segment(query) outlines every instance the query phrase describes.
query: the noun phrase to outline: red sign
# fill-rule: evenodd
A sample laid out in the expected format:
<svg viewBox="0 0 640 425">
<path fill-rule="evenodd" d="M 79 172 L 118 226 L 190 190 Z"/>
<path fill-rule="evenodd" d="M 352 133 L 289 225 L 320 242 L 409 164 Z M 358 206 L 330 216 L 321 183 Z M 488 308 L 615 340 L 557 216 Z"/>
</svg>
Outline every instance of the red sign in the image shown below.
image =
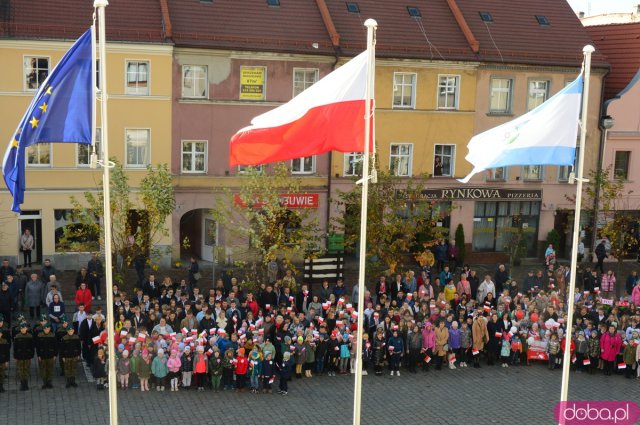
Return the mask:
<svg viewBox="0 0 640 425">
<path fill-rule="evenodd" d="M 283 205 L 289 208 L 318 208 L 319 198 L 319 194 L 280 194 L 280 200 Z M 239 194 L 234 194 L 234 203 L 242 208 L 246 208 L 246 204 L 242 200 Z M 256 208 L 260 208 L 263 204 L 257 201 L 253 206 Z"/>
</svg>

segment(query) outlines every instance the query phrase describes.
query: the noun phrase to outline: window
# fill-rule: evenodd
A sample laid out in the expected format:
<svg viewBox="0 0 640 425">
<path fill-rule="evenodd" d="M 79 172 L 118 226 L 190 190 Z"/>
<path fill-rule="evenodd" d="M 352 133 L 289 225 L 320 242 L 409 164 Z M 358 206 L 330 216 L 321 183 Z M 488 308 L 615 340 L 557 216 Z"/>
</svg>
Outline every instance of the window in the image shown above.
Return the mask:
<svg viewBox="0 0 640 425">
<path fill-rule="evenodd" d="M 149 93 L 148 77 L 149 73 L 149 63 L 140 61 L 126 61 L 126 82 L 125 93 L 129 95 L 148 95 Z"/>
<path fill-rule="evenodd" d="M 37 143 L 26 148 L 27 165 L 36 167 L 39 166 L 51 166 L 51 143 Z"/>
<path fill-rule="evenodd" d="M 521 229 L 527 249 L 526 256 L 536 256 L 538 224 L 540 210 L 540 202 L 534 201 L 498 201 L 491 201 L 485 202 L 476 200 L 474 208 L 474 220 L 472 246 L 474 252 L 490 251 L 501 252 L 507 250 L 508 245 L 512 243 L 514 234 Z"/>
<path fill-rule="evenodd" d="M 490 12 L 479 12 L 479 16 L 480 15 L 482 21 L 486 23 L 491 23 L 493 22 L 493 18 Z"/>
<path fill-rule="evenodd" d="M 570 174 L 573 170 L 577 175 L 577 168 L 579 153 L 579 148 L 576 148 L 575 153 L 573 165 L 569 166 L 558 166 L 558 181 L 568 181 Z"/>
<path fill-rule="evenodd" d="M 149 161 L 149 153 L 150 133 L 150 129 L 126 129 L 126 166 L 135 168 L 140 167 L 146 167 Z"/>
<path fill-rule="evenodd" d="M 421 17 L 421 13 L 419 9 L 420 8 L 415 7 L 407 6 L 407 10 L 410 16 L 415 18 L 419 18 Z"/>
<path fill-rule="evenodd" d="M 362 153 L 353 152 L 351 153 L 344 153 L 344 167 L 343 176 L 358 176 L 362 175 L 363 163 L 362 164 L 363 157 Z"/>
<path fill-rule="evenodd" d="M 100 241 L 100 234 L 99 217 L 95 216 L 93 217 L 95 225 L 80 220 L 80 211 L 69 209 L 54 209 L 54 230 L 55 252 L 95 252 L 100 250 L 99 239 Z"/>
<path fill-rule="evenodd" d="M 360 13 L 360 10 L 358 4 L 354 2 L 347 2 L 346 4 L 348 12 L 358 14 Z"/>
<path fill-rule="evenodd" d="M 208 86 L 207 66 L 197 65 L 182 65 L 182 98 L 206 98 Z"/>
<path fill-rule="evenodd" d="M 542 15 L 535 15 L 535 17 L 539 25 L 544 26 L 548 26 L 550 25 L 550 21 L 549 20 L 546 16 Z"/>
<path fill-rule="evenodd" d="M 294 68 L 293 93 L 294 97 L 301 93 L 309 87 L 318 81 L 319 71 L 318 69 L 308 69 Z"/>
<path fill-rule="evenodd" d="M 546 80 L 530 80 L 529 83 L 529 87 L 527 101 L 527 111 L 531 110 L 542 104 L 543 102 L 547 100 L 549 92 L 550 81 Z"/>
<path fill-rule="evenodd" d="M 511 113 L 511 105 L 513 81 L 512 79 L 504 78 L 491 78 L 490 99 L 490 113 L 505 114 Z"/>
<path fill-rule="evenodd" d="M 436 144 L 435 147 L 433 176 L 453 176 L 454 161 L 455 149 L 455 145 L 446 145 Z"/>
<path fill-rule="evenodd" d="M 24 60 L 25 90 L 37 90 L 47 77 L 49 73 L 49 65 L 50 59 L 47 57 L 35 57 L 28 56 L 24 58 Z"/>
<path fill-rule="evenodd" d="M 394 73 L 393 90 L 393 108 L 414 108 L 415 89 L 416 73 Z"/>
<path fill-rule="evenodd" d="M 628 179 L 628 173 L 630 160 L 630 156 L 631 152 L 629 151 L 615 151 L 614 173 L 614 177 L 626 180 Z"/>
<path fill-rule="evenodd" d="M 544 165 L 530 165 L 525 167 L 524 165 L 522 174 L 523 180 L 528 181 L 539 181 L 543 179 L 543 173 Z"/>
<path fill-rule="evenodd" d="M 267 5 L 271 7 L 279 7 L 280 5 L 280 0 L 267 0 Z"/>
<path fill-rule="evenodd" d="M 292 174 L 311 174 L 315 172 L 315 156 L 308 156 L 310 157 L 298 158 L 291 161 L 291 170 Z"/>
<path fill-rule="evenodd" d="M 205 173 L 207 168 L 207 141 L 182 141 L 182 166 L 181 168 L 183 173 Z"/>
<path fill-rule="evenodd" d="M 486 170 L 486 180 L 489 181 L 506 181 L 507 170 L 506 167 L 501 167 L 497 168 L 494 168 Z"/>
<path fill-rule="evenodd" d="M 260 174 L 264 172 L 264 165 L 252 166 L 239 165 L 238 168 L 238 174 L 250 174 L 251 172 L 255 172 L 256 174 Z"/>
<path fill-rule="evenodd" d="M 90 157 L 93 150 L 92 145 L 82 144 L 77 144 L 77 165 L 80 167 L 88 167 L 90 164 Z M 101 159 L 102 148 L 101 143 L 101 128 L 96 128 L 95 145 L 95 151 L 98 159 Z"/>
<path fill-rule="evenodd" d="M 397 176 L 411 176 L 412 172 L 412 144 L 392 144 L 390 148 L 390 169 L 393 174 Z"/>
<path fill-rule="evenodd" d="M 460 76 L 442 75 L 439 76 L 438 91 L 438 109 L 458 109 L 458 97 Z"/>
</svg>

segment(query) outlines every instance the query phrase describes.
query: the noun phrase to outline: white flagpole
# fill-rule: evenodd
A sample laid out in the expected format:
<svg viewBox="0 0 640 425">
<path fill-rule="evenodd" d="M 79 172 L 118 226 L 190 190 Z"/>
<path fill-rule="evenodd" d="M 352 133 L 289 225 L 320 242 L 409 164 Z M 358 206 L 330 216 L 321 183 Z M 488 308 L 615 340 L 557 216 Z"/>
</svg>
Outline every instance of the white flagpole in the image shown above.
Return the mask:
<svg viewBox="0 0 640 425">
<path fill-rule="evenodd" d="M 566 402 L 568 398 L 569 375 L 571 364 L 571 349 L 572 329 L 575 299 L 576 276 L 578 247 L 580 238 L 580 224 L 583 182 L 588 180 L 583 179 L 583 172 L 586 134 L 587 129 L 588 106 L 591 60 L 591 55 L 595 50 L 594 46 L 588 45 L 583 48 L 584 58 L 584 81 L 582 103 L 582 116 L 580 122 L 581 129 L 580 133 L 579 154 L 577 176 L 575 177 L 576 183 L 576 198 L 574 220 L 572 249 L 571 252 L 570 283 L 568 293 L 568 311 L 566 327 L 566 348 L 564 352 L 561 391 L 561 402 Z M 564 415 L 560 415 L 561 422 Z"/>
<path fill-rule="evenodd" d="M 101 98 L 102 156 L 101 160 L 103 168 L 103 211 L 105 258 L 105 270 L 106 300 L 107 305 L 106 312 L 107 339 L 108 349 L 108 382 L 110 425 L 118 425 L 116 367 L 113 308 L 112 275 L 111 217 L 110 200 L 110 168 L 108 148 L 107 93 L 107 82 L 106 73 L 107 67 L 105 19 L 105 8 L 109 4 L 107 0 L 94 0 L 94 7 L 98 9 L 99 31 L 100 71 L 100 86 Z M 95 159 L 95 153 L 92 153 L 92 163 L 96 163 Z"/>
<path fill-rule="evenodd" d="M 357 336 L 356 365 L 353 414 L 353 425 L 359 425 L 361 417 L 362 364 L 362 356 L 364 309 L 365 275 L 367 220 L 367 213 L 369 174 L 369 161 L 371 130 L 371 120 L 373 112 L 372 102 L 374 95 L 373 79 L 375 71 L 375 33 L 378 23 L 372 19 L 367 19 L 364 24 L 367 28 L 367 50 L 368 54 L 367 69 L 367 78 L 365 98 L 365 129 L 363 163 L 362 192 L 361 205 L 361 222 L 360 237 L 358 295 Z"/>
</svg>

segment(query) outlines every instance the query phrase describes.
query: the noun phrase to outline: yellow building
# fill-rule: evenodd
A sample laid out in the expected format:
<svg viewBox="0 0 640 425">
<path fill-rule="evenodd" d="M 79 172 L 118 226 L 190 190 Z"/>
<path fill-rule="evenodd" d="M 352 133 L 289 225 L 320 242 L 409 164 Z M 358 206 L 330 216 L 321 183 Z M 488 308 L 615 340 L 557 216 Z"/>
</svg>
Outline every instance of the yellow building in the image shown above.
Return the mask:
<svg viewBox="0 0 640 425">
<path fill-rule="evenodd" d="M 172 46 L 159 44 L 109 43 L 107 47 L 107 84 L 109 96 L 108 112 L 109 124 L 109 156 L 117 158 L 125 167 L 132 188 L 137 187 L 149 164 L 171 164 L 171 127 Z M 96 191 L 102 182 L 102 170 L 93 170 L 88 167 L 89 148 L 75 144 L 36 144 L 27 149 L 25 201 L 20 215 L 10 212 L 12 200 L 5 186 L 0 192 L 0 216 L 3 232 L 0 244 L 0 256 L 22 263 L 18 256 L 20 234 L 28 227 L 35 235 L 34 263 L 46 258 L 51 258 L 59 269 L 76 268 L 85 264 L 86 255 L 68 255 L 57 242 L 64 227 L 71 224 L 69 212 L 71 195 L 81 199 L 84 191 Z M 24 39 L 0 39 L 0 60 L 3 70 L 0 84 L 0 140 L 9 141 L 38 87 L 71 45 L 72 41 Z M 100 152 L 100 110 L 97 106 L 97 151 Z M 160 245 L 170 245 L 169 240 L 161 241 Z"/>
</svg>

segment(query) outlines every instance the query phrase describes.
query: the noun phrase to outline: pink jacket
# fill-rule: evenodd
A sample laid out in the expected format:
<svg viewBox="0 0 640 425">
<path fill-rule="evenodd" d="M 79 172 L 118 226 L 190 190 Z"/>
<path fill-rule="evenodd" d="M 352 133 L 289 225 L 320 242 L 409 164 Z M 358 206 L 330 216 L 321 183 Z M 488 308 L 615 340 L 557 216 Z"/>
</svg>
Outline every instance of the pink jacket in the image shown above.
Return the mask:
<svg viewBox="0 0 640 425">
<path fill-rule="evenodd" d="M 424 328 L 422 332 L 422 349 L 435 349 L 435 332 L 432 326 L 429 322 Z"/>
<path fill-rule="evenodd" d="M 622 344 L 622 340 L 620 336 L 616 333 L 612 336 L 607 332 L 602 335 L 600 342 L 601 350 L 601 358 L 606 361 L 615 361 L 617 356 L 620 352 Z"/>
<path fill-rule="evenodd" d="M 636 285 L 633 289 L 631 297 L 632 298 L 632 302 L 637 306 L 640 306 L 640 285 Z"/>
<path fill-rule="evenodd" d="M 181 367 L 181 361 L 179 357 L 170 357 L 167 361 L 167 366 L 169 371 L 172 372 L 179 372 Z"/>
</svg>

